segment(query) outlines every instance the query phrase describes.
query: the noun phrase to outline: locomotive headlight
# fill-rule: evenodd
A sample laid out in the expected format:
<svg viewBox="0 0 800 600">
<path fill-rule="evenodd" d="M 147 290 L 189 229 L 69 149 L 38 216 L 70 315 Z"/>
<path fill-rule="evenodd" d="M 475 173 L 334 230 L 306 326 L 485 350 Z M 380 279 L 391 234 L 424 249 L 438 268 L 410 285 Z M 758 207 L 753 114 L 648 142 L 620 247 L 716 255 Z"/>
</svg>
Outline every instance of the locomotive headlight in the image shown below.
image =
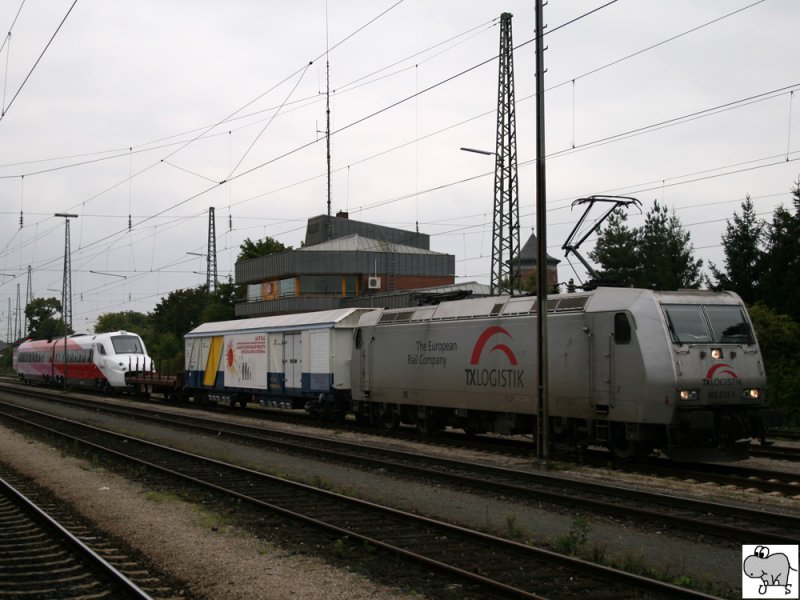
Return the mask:
<svg viewBox="0 0 800 600">
<path fill-rule="evenodd" d="M 761 394 L 760 393 L 760 389 L 752 388 L 754 389 L 746 389 L 743 395 L 745 400 L 756 400 L 760 399 Z"/>
<path fill-rule="evenodd" d="M 723 358 L 723 353 L 721 348 L 712 348 L 711 351 L 711 355 L 712 359 L 717 360 L 719 360 Z"/>
<path fill-rule="evenodd" d="M 683 389 L 679 390 L 679 394 L 680 400 L 685 401 L 693 401 L 697 400 L 698 396 L 697 390 L 687 390 Z"/>
</svg>

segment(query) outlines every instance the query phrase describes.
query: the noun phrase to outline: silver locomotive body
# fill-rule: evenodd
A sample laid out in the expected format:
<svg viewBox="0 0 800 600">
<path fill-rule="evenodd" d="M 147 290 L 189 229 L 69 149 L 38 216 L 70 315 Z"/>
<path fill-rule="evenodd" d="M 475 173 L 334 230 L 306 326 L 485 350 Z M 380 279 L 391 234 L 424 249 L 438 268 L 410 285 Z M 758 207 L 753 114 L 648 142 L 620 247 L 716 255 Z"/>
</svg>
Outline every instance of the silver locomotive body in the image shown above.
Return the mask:
<svg viewBox="0 0 800 600">
<path fill-rule="evenodd" d="M 675 457 L 684 449 L 735 447 L 737 441 L 760 435 L 773 414 L 765 409 L 765 376 L 761 356 L 746 310 L 736 294 L 701 291 L 661 292 L 640 289 L 600 288 L 592 292 L 552 296 L 548 300 L 549 407 L 551 442 L 568 446 L 602 444 L 623 455 L 658 449 Z M 377 310 L 363 314 L 356 332 L 352 364 L 352 407 L 358 419 L 391 427 L 403 421 L 431 431 L 449 425 L 476 432 L 491 431 L 505 434 L 532 433 L 537 409 L 536 298 L 498 296 L 410 309 Z"/>
</svg>

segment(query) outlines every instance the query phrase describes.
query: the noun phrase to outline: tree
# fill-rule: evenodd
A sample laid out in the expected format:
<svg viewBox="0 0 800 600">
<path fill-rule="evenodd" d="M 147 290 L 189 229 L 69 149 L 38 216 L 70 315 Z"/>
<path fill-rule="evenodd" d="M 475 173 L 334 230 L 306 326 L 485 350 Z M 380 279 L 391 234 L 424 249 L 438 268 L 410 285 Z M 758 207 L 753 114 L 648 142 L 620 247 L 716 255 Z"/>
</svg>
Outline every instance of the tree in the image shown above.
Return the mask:
<svg viewBox="0 0 800 600">
<path fill-rule="evenodd" d="M 603 279 L 612 279 L 621 284 L 637 287 L 652 287 L 664 289 L 697 288 L 702 282 L 701 269 L 703 261 L 694 259 L 690 233 L 684 230 L 674 210 L 670 213 L 667 208 L 654 201 L 652 209 L 646 214 L 644 226 L 637 228 L 628 228 L 624 213 L 616 211 L 610 216 L 608 226 L 600 231 L 595 248 L 588 256 L 600 265 Z"/>
<path fill-rule="evenodd" d="M 28 303 L 25 309 L 25 316 L 29 323 L 29 337 L 36 339 L 50 339 L 64 335 L 64 323 L 63 318 L 56 319 L 53 315 L 62 313 L 62 305 L 60 301 L 53 297 L 48 298 L 37 298 Z M 73 333 L 73 329 L 67 328 L 67 334 Z"/>
<path fill-rule="evenodd" d="M 94 329 L 96 333 L 112 332 L 122 330 L 134 332 L 145 338 L 150 327 L 149 321 L 146 314 L 134 311 L 122 311 L 124 312 L 106 313 L 98 316 Z"/>
<path fill-rule="evenodd" d="M 690 233 L 684 230 L 674 210 L 670 213 L 666 206 L 660 206 L 656 200 L 652 208 L 647 214 L 641 231 L 638 252 L 641 268 L 640 278 L 635 283 L 636 287 L 654 287 L 662 289 L 698 288 L 702 282 L 701 271 L 703 260 L 694 260 Z"/>
<path fill-rule="evenodd" d="M 280 242 L 268 236 L 263 239 L 254 242 L 247 237 L 240 246 L 240 251 L 236 262 L 240 262 L 251 259 L 293 249 L 291 246 L 286 246 Z"/>
<path fill-rule="evenodd" d="M 607 228 L 601 231 L 594 250 L 589 253 L 590 259 L 604 267 L 599 277 L 603 280 L 618 282 L 634 282 L 640 278 L 641 266 L 637 251 L 640 233 L 638 229 L 631 229 L 626 225 L 627 217 L 623 209 L 617 208 L 609 215 Z"/>
<path fill-rule="evenodd" d="M 778 313 L 763 304 L 756 304 L 749 309 L 762 354 L 768 382 L 767 400 L 770 405 L 784 411 L 789 425 L 800 425 L 800 406 L 796 398 L 796 391 L 800 386 L 800 324 L 787 315 Z"/>
<path fill-rule="evenodd" d="M 209 322 L 231 320 L 235 319 L 235 306 L 237 294 L 237 287 L 231 282 L 219 284 L 216 292 L 212 293 L 208 299 L 208 303 L 204 309 L 201 318 L 202 322 Z"/>
<path fill-rule="evenodd" d="M 735 292 L 740 295 L 745 303 L 751 304 L 760 298 L 759 282 L 762 276 L 764 255 L 762 247 L 765 235 L 765 222 L 757 218 L 749 194 L 742 204 L 742 213 L 741 217 L 734 211 L 733 222 L 729 220 L 722 241 L 725 258 L 725 271 L 718 269 L 716 265 L 710 263 L 710 271 L 717 281 L 717 285 Z"/>
<path fill-rule="evenodd" d="M 762 265 L 761 294 L 766 304 L 780 313 L 789 315 L 796 321 L 800 321 L 800 305 L 797 301 L 800 296 L 800 177 L 792 189 L 794 213 L 782 206 L 774 210 L 772 222 L 767 226 L 765 255 Z"/>
<path fill-rule="evenodd" d="M 208 294 L 205 285 L 194 288 L 180 289 L 172 291 L 168 296 L 160 301 L 149 315 L 152 329 L 158 334 L 169 333 L 173 335 L 178 339 L 182 339 L 185 334 L 204 321 L 202 316 L 208 302 Z"/>
</svg>

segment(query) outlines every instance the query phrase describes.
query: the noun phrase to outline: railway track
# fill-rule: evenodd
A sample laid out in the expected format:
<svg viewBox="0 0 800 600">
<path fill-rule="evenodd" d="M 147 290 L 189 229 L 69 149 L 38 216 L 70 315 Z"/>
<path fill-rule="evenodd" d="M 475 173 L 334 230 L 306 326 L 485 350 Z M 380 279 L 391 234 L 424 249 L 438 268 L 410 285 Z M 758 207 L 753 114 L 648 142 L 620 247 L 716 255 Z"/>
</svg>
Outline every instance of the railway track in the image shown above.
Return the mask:
<svg viewBox="0 0 800 600">
<path fill-rule="evenodd" d="M 761 457 L 777 460 L 782 460 L 794 462 L 800 461 L 800 448 L 789 446 L 779 446 L 772 445 L 768 446 L 752 446 L 750 449 L 750 456 Z"/>
<path fill-rule="evenodd" d="M 541 472 L 509 469 L 382 448 L 307 435 L 273 430 L 203 418 L 125 406 L 110 406 L 104 403 L 100 409 L 122 416 L 185 429 L 216 437 L 222 434 L 239 443 L 256 444 L 270 449 L 311 456 L 316 459 L 361 466 L 439 483 L 443 481 L 459 487 L 512 497 L 528 503 L 531 498 L 559 507 L 567 507 L 600 515 L 627 519 L 650 528 L 656 524 L 696 534 L 700 533 L 742 543 L 756 535 L 762 540 L 771 543 L 791 543 L 800 536 L 800 517 L 738 507 L 717 502 L 703 501 L 609 485 L 585 482 Z M 96 409 L 96 402 L 75 400 L 78 405 Z M 800 488 L 792 487 L 793 493 L 800 493 Z"/>
<path fill-rule="evenodd" d="M 356 541 L 436 570 L 465 583 L 479 595 L 490 594 L 497 597 L 548 598 L 710 598 L 707 595 L 483 533 L 242 468 L 31 410 L 5 404 L 2 410 L 5 419 L 27 427 L 33 427 L 136 464 L 205 488 L 337 536 Z"/>
<path fill-rule="evenodd" d="M 521 441 L 504 437 L 467 436 L 458 432 L 439 432 L 436 436 L 422 435 L 414 427 L 403 427 L 398 430 L 367 429 L 371 435 L 414 441 L 424 439 L 425 443 L 446 447 L 455 446 L 473 450 L 521 456 L 527 456 L 536 449 L 533 440 Z M 365 428 L 349 420 L 335 423 L 323 422 L 307 414 L 289 410 L 250 406 L 233 409 L 238 415 L 269 421 L 364 433 Z M 771 444 L 764 446 L 753 444 L 750 448 L 750 456 L 795 462 L 800 460 L 800 448 Z M 588 450 L 577 456 L 568 454 L 557 457 L 560 459 L 588 464 L 606 464 L 611 456 L 605 451 Z M 192 406 L 200 412 L 217 412 L 230 410 L 227 406 L 194 404 L 171 400 L 158 403 L 165 406 Z M 762 479 L 766 482 L 779 476 L 768 476 L 763 472 L 747 472 L 730 469 L 725 472 L 741 479 Z M 702 477 L 701 472 L 705 469 L 714 471 L 713 467 L 704 467 L 704 463 L 681 463 L 680 470 L 692 469 L 689 478 Z M 18 383 L 14 378 L 0 376 L 0 389 L 15 390 L 27 390 L 31 388 Z M 800 432 L 785 430 L 770 432 L 770 436 L 793 440 L 800 439 Z M 780 491 L 793 495 L 791 488 L 777 489 L 766 489 L 767 484 L 756 482 L 755 486 L 764 491 Z M 719 481 L 723 485 L 736 484 L 732 480 L 725 482 Z M 667 461 L 655 459 L 652 464 L 663 463 Z M 624 463 L 618 463 L 617 468 L 625 469 Z M 141 398 L 131 397 L 138 401 L 148 401 Z M 641 466 L 636 464 L 635 468 L 641 470 Z"/>
<path fill-rule="evenodd" d="M 119 564 L 113 565 L 52 517 L 49 512 L 52 507 L 42 508 L 5 478 L 0 477 L 0 596 L 10 598 L 65 599 L 72 598 L 147 599 L 152 597 L 121 571 Z M 129 571 L 132 565 L 126 563 Z"/>
</svg>

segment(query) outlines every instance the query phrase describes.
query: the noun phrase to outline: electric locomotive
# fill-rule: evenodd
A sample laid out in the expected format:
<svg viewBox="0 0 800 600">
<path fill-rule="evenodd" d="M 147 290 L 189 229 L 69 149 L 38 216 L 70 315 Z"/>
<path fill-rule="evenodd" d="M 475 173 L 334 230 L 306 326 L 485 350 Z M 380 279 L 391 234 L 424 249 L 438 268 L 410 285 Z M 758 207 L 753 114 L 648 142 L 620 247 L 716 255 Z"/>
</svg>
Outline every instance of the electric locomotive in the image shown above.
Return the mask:
<svg viewBox="0 0 800 600">
<path fill-rule="evenodd" d="M 752 326 L 742 301 L 735 293 L 692 290 L 673 292 L 620 288 L 599 288 L 593 291 L 548 297 L 548 406 L 551 443 L 568 448 L 602 444 L 623 457 L 659 450 L 672 458 L 697 458 L 707 450 L 710 457 L 738 457 L 736 450 L 780 421 L 779 415 L 765 406 L 765 369 Z M 457 426 L 469 432 L 493 431 L 503 434 L 531 434 L 537 413 L 536 322 L 539 309 L 536 297 L 497 296 L 408 309 L 376 310 L 362 315 L 355 336 L 352 366 L 352 410 L 359 420 L 391 427 L 410 422 L 428 431 Z"/>
</svg>

